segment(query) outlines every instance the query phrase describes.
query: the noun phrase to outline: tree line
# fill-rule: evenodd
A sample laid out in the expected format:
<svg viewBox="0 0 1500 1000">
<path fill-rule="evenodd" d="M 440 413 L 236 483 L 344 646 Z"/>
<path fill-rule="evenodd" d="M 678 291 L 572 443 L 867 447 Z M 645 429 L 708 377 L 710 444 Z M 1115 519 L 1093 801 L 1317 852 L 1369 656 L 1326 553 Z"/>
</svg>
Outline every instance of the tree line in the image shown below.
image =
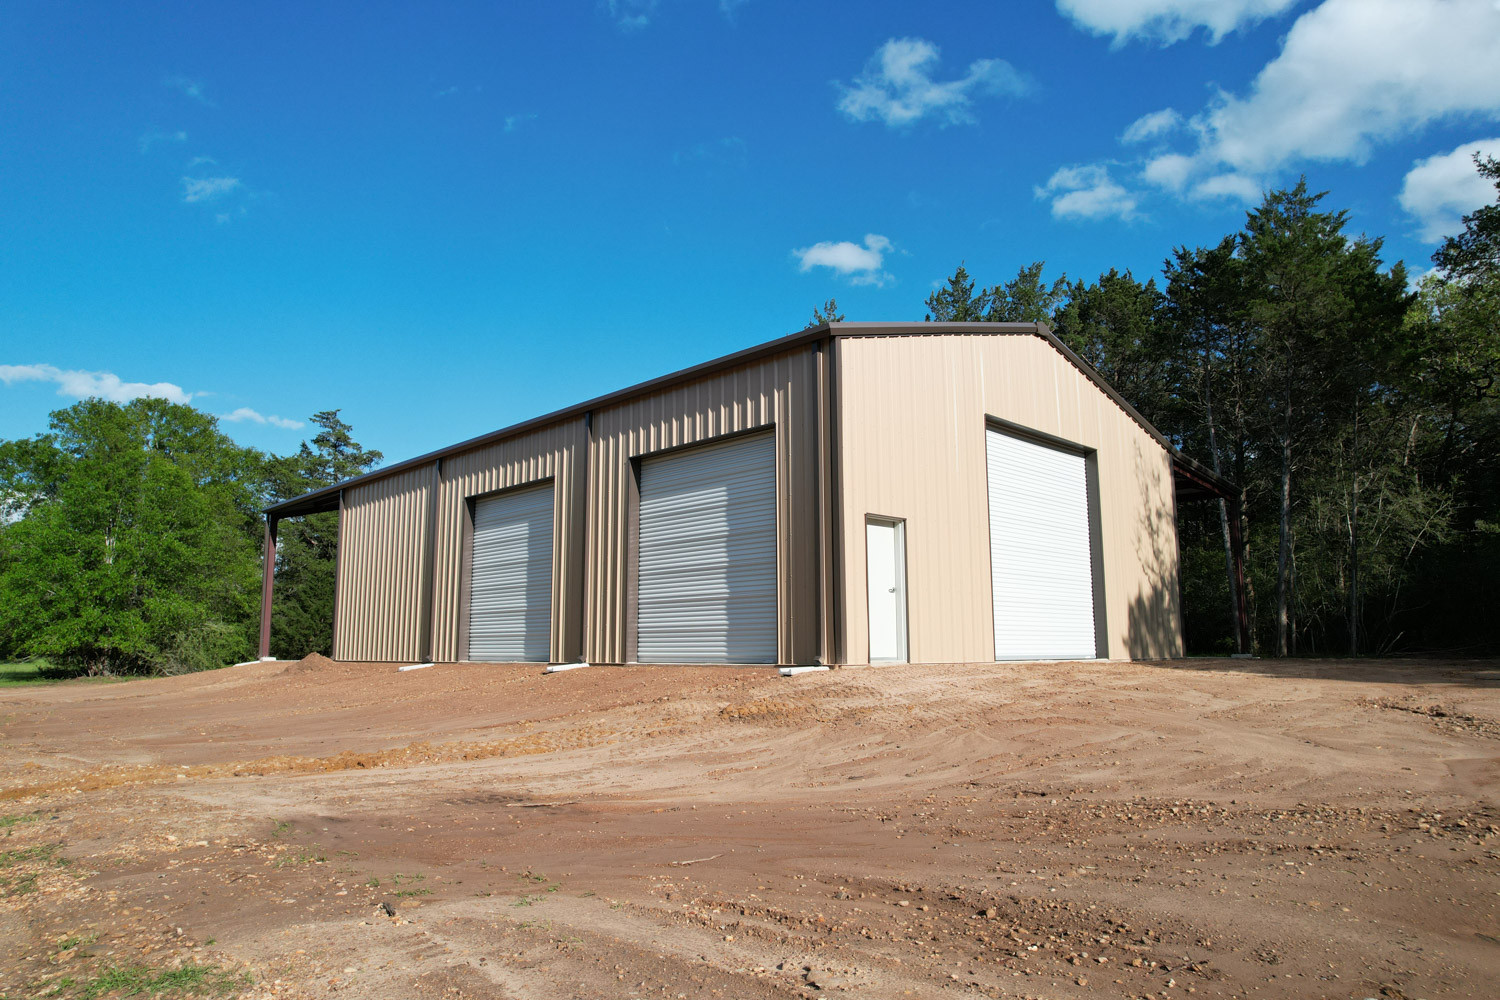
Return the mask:
<svg viewBox="0 0 1500 1000">
<path fill-rule="evenodd" d="M 1182 504 L 1178 512 L 1185 633 L 1190 653 L 1224 653 L 1235 649 L 1233 557 L 1243 556 L 1253 651 L 1269 655 L 1382 654 L 1407 651 L 1494 653 L 1500 644 L 1491 616 L 1500 578 L 1500 203 L 1479 209 L 1433 256 L 1437 269 L 1411 288 L 1403 263 L 1384 265 L 1381 239 L 1347 234 L 1347 212 L 1329 210 L 1305 183 L 1268 193 L 1239 230 L 1208 246 L 1174 248 L 1158 282 L 1113 269 L 1091 281 L 1047 277 L 1043 261 L 1021 268 L 1012 280 L 985 287 L 960 266 L 924 303 L 929 321 L 1045 322 L 1178 447 L 1237 485 L 1239 503 Z M 315 435 L 293 455 L 277 456 L 233 443 L 210 414 L 155 398 L 115 403 L 90 398 L 52 414 L 46 433 L 0 442 L 0 658 L 45 657 L 64 669 L 92 673 L 179 673 L 250 659 L 256 648 L 264 507 L 368 472 L 383 456 L 357 443 L 336 409 L 314 414 Z M 279 535 L 271 653 L 283 658 L 331 651 L 338 514 L 284 520 Z M 814 310 L 811 326 L 844 319 L 832 298 Z M 1475 158 L 1500 192 L 1500 162 Z"/>
<path fill-rule="evenodd" d="M 218 429 L 217 419 L 190 406 L 144 397 L 124 404 L 91 398 L 51 414 L 47 433 L 0 442 L 0 659 L 41 656 L 65 671 L 93 674 L 183 673 L 251 659 L 257 650 L 264 506 L 364 473 L 380 461 L 382 453 L 359 446 L 335 409 L 311 417 L 318 433 L 294 454 L 280 457 L 239 445 Z M 331 653 L 337 513 L 288 521 L 279 534 L 272 654 L 298 658 L 311 652 Z"/>
</svg>

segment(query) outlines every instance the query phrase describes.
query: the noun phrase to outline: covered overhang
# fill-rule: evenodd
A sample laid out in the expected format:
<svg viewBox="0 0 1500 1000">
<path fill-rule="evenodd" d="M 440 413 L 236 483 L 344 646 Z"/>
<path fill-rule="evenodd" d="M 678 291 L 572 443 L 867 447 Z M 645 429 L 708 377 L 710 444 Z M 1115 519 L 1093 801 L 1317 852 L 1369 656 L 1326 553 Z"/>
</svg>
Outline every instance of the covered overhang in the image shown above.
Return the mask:
<svg viewBox="0 0 1500 1000">
<path fill-rule="evenodd" d="M 1171 453 L 1175 496 L 1178 502 L 1219 501 L 1221 522 L 1225 535 L 1228 580 L 1236 628 L 1236 650 L 1241 655 L 1249 653 L 1249 624 L 1245 582 L 1241 499 L 1239 486 L 1178 451 L 1173 449 Z"/>
<path fill-rule="evenodd" d="M 313 491 L 288 501 L 273 505 L 264 510 L 265 520 L 261 614 L 258 655 L 262 659 L 269 659 L 271 615 L 277 543 L 277 532 L 279 521 L 285 518 L 340 511 L 342 506 L 343 484 Z"/>
</svg>

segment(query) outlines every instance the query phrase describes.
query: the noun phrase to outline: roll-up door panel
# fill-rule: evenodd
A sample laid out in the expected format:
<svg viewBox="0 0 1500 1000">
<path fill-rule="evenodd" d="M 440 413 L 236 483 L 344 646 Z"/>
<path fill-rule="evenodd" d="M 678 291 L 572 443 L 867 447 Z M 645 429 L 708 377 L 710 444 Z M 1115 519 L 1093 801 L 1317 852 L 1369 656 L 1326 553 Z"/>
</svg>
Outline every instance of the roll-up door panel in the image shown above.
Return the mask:
<svg viewBox="0 0 1500 1000">
<path fill-rule="evenodd" d="M 637 660 L 646 663 L 769 663 L 777 660 L 776 464 L 774 434 L 764 434 L 645 460 L 641 464 L 637 599 Z"/>
<path fill-rule="evenodd" d="M 551 643 L 554 490 L 552 484 L 477 500 L 474 509 L 468 659 L 482 662 L 548 661 L 550 657 Z"/>
<path fill-rule="evenodd" d="M 991 429 L 987 431 L 988 489 L 996 659 L 1087 659 L 1096 656 L 1092 560 L 1086 458 L 1082 455 Z"/>
</svg>

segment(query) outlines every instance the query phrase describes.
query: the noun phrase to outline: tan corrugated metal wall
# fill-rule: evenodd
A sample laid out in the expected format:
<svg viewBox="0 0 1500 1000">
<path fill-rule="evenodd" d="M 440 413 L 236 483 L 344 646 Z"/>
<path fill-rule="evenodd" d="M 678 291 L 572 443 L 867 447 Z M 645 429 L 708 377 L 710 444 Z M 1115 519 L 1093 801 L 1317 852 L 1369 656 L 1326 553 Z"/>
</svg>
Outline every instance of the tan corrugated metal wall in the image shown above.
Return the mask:
<svg viewBox="0 0 1500 1000">
<path fill-rule="evenodd" d="M 567 421 L 444 460 L 436 525 L 436 554 L 433 607 L 433 657 L 443 662 L 458 659 L 461 646 L 459 634 L 464 507 L 468 498 L 549 479 L 554 479 L 554 533 L 552 661 L 577 660 L 582 648 L 582 597 L 583 547 L 582 462 L 587 438 L 582 418 Z"/>
<path fill-rule="evenodd" d="M 372 661 L 412 661 L 418 658 L 422 626 L 420 593 L 424 561 L 428 558 L 426 537 L 432 469 L 427 465 L 350 488 L 345 493 L 340 523 L 334 657 L 343 660 Z"/>
<path fill-rule="evenodd" d="M 589 456 L 586 657 L 593 662 L 624 663 L 628 653 L 628 605 L 632 590 L 628 544 L 631 534 L 632 459 L 759 428 L 776 427 L 777 444 L 779 621 L 778 656 L 785 663 L 813 663 L 818 655 L 818 466 L 817 357 L 811 345 L 594 412 Z"/>
<path fill-rule="evenodd" d="M 842 647 L 847 663 L 868 661 L 864 526 L 867 515 L 906 518 L 910 652 L 913 662 L 987 661 L 994 656 L 984 436 L 988 416 L 1097 450 L 1107 646 L 1110 658 L 1182 656 L 1176 530 L 1170 456 L 1162 446 L 1042 337 L 1031 335 L 849 336 L 836 339 L 838 466 L 843 561 L 840 586 Z"/>
</svg>

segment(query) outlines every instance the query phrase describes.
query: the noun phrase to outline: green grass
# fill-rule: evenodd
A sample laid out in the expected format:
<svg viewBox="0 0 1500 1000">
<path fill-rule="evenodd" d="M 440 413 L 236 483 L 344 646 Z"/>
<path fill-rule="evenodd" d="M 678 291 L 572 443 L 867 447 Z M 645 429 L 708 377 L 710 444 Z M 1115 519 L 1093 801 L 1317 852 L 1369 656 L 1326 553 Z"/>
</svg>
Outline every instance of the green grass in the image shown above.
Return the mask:
<svg viewBox="0 0 1500 1000">
<path fill-rule="evenodd" d="M 9 815 L 0 816 L 0 829 L 7 829 L 18 824 L 35 821 L 40 817 L 36 814 L 13 814 Z"/>
<path fill-rule="evenodd" d="M 0 687 L 38 685 L 58 682 L 83 677 L 82 672 L 74 669 L 55 665 L 45 658 L 31 658 L 23 660 L 0 661 Z M 106 682 L 122 679 L 113 677 L 95 677 L 88 680 Z"/>
<path fill-rule="evenodd" d="M 113 967 L 89 980 L 62 979 L 49 996 L 64 996 L 81 1000 L 91 1000 L 108 995 L 123 997 L 147 996 L 154 997 L 226 996 L 252 984 L 250 973 L 236 973 L 211 965 L 187 965 L 177 969 L 159 971 L 143 966 Z"/>
</svg>

